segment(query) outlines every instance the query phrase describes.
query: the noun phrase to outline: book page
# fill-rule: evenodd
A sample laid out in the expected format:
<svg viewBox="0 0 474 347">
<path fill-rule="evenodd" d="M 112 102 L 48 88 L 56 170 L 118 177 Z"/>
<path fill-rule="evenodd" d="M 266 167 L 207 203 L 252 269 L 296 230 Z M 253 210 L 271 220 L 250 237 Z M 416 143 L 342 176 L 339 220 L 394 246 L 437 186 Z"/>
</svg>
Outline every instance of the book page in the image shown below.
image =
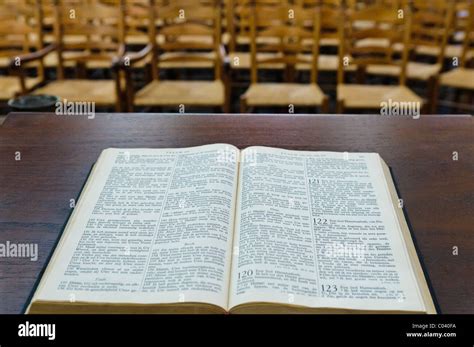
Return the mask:
<svg viewBox="0 0 474 347">
<path fill-rule="evenodd" d="M 389 193 L 378 154 L 289 151 L 262 147 L 250 147 L 241 152 L 242 161 L 240 168 L 231 283 L 230 307 L 251 303 L 274 303 L 319 308 L 337 308 L 370 311 L 376 310 L 393 311 L 425 311 L 421 296 L 403 240 L 399 225 Z"/>
<path fill-rule="evenodd" d="M 179 149 L 108 149 L 103 152 L 84 190 L 33 300 L 102 303 L 168 303 L 191 302 L 207 303 L 227 308 L 230 260 L 238 169 L 239 150 L 233 146 L 221 144 Z"/>
</svg>

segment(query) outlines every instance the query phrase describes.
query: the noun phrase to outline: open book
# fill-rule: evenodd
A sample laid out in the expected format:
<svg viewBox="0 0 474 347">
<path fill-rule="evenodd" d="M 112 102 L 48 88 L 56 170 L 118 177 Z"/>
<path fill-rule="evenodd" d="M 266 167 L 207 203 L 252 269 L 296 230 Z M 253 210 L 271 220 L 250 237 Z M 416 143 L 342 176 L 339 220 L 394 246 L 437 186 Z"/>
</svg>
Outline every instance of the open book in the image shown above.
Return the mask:
<svg viewBox="0 0 474 347">
<path fill-rule="evenodd" d="M 266 147 L 251 147 L 241 150 L 227 143 L 180 149 L 105 149 L 98 159 L 28 308 L 28 313 L 267 313 L 352 313 L 365 312 L 404 313 L 436 313 L 434 305 L 388 168 L 378 154 L 293 151 Z"/>
</svg>

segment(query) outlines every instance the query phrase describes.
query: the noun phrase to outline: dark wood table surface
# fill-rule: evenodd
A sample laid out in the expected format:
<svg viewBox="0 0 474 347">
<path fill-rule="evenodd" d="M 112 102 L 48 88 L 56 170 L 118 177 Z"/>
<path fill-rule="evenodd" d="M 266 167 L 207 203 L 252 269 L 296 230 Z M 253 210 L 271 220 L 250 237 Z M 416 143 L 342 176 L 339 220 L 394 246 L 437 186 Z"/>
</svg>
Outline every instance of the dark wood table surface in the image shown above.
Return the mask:
<svg viewBox="0 0 474 347">
<path fill-rule="evenodd" d="M 19 258 L 0 258 L 0 313 L 17 313 L 21 312 L 70 213 L 70 199 L 76 199 L 93 164 L 103 149 L 110 147 L 132 148 L 143 147 L 184 147 L 215 143 L 230 143 L 242 148 L 253 145 L 263 145 L 290 149 L 361 152 L 378 152 L 391 167 L 412 226 L 414 236 L 442 313 L 474 313 L 474 124 L 471 116 L 423 116 L 419 119 L 359 115 L 353 116 L 209 115 L 99 114 L 93 120 L 83 116 L 59 116 L 51 114 L 10 114 L 0 129 L 0 242 L 38 243 L 39 257 L 37 262 Z M 15 152 L 21 152 L 21 161 L 15 161 Z M 453 160 L 453 151 L 458 153 L 458 160 Z M 453 255 L 453 247 L 458 247 L 458 255 Z"/>
</svg>

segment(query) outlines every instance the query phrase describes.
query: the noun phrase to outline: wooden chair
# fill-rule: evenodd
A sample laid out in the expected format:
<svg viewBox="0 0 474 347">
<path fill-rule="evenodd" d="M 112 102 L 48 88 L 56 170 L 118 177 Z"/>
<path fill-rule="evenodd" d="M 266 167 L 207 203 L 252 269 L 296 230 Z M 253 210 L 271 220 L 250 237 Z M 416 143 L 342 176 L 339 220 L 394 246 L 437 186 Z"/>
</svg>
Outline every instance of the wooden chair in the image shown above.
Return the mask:
<svg viewBox="0 0 474 347">
<path fill-rule="evenodd" d="M 43 11 L 43 23 L 44 39 L 45 43 L 50 44 L 55 42 L 56 38 L 54 30 L 55 14 L 55 0 L 41 0 L 41 4 Z M 110 6 L 115 7 L 120 6 L 121 0 L 62 0 L 62 6 L 71 9 L 78 7 L 84 7 L 85 4 L 93 8 L 95 4 L 106 7 Z M 75 69 L 76 65 L 75 57 L 81 56 L 82 53 L 77 51 L 65 51 L 63 54 L 65 58 L 62 63 L 64 68 Z M 62 39 L 64 43 L 73 45 L 78 44 L 85 44 L 88 39 L 87 35 L 82 35 L 75 33 L 73 34 L 67 34 L 63 35 Z M 84 63 L 84 68 L 88 70 L 104 69 L 105 70 L 110 68 L 110 62 L 101 59 L 95 60 L 91 59 Z M 127 44 L 142 44 L 148 42 L 148 37 L 147 33 L 139 33 L 138 31 L 132 36 L 132 29 L 128 29 L 130 35 L 125 38 Z M 52 53 L 43 58 L 45 68 L 53 68 L 57 69 L 59 63 L 57 54 Z M 147 0 L 125 0 L 126 14 L 130 7 L 134 7 Z M 109 25 L 117 25 L 117 19 L 112 17 L 108 20 L 103 18 L 102 21 Z M 131 23 L 137 28 L 137 23 Z"/>
<path fill-rule="evenodd" d="M 397 10 L 405 8 L 410 0 L 368 0 L 364 1 L 356 0 L 346 1 L 345 4 L 346 9 L 345 12 L 352 13 L 356 11 L 370 10 L 372 8 L 377 8 L 381 11 Z M 359 30 L 380 28 L 385 29 L 389 29 L 393 25 L 382 18 L 372 17 L 374 18 L 369 18 L 354 20 L 352 24 L 352 28 Z M 369 46 L 386 45 L 386 38 L 375 38 L 373 37 L 364 39 L 358 40 L 357 45 L 362 46 L 366 45 Z M 394 45 L 393 49 L 399 52 L 403 51 L 402 43 Z"/>
<path fill-rule="evenodd" d="M 343 0 L 302 0 L 302 6 L 309 10 L 319 8 L 321 15 L 319 42 L 319 47 L 332 47 L 337 50 L 340 44 L 339 37 L 340 16 L 342 16 Z M 337 54 L 319 54 L 318 59 L 318 71 L 324 71 L 337 72 L 339 64 L 339 55 Z M 311 56 L 313 40 L 312 39 L 303 40 L 305 45 L 306 57 L 311 60 L 310 54 Z M 297 64 L 296 70 L 301 71 L 311 71 L 311 64 Z M 311 20 L 304 24 L 307 28 L 311 28 L 314 23 Z M 352 64 L 349 69 L 354 70 L 357 68 Z M 350 6 L 345 9 L 348 10 L 353 10 Z"/>
<path fill-rule="evenodd" d="M 402 8 L 403 4 L 401 2 L 405 0 L 346 0 L 345 3 L 346 11 L 357 11 L 366 9 L 371 7 L 376 6 L 383 8 Z M 353 27 L 361 30 L 364 29 L 374 28 L 378 25 L 377 18 L 369 18 L 365 19 L 361 19 L 357 20 L 352 23 Z"/>
<path fill-rule="evenodd" d="M 301 4 L 304 8 L 311 9 L 311 8 L 320 7 L 322 14 L 321 16 L 324 20 L 325 16 L 325 10 L 332 18 L 332 13 L 339 13 L 340 9 L 342 6 L 344 0 L 298 0 L 297 3 Z M 340 43 L 339 41 L 339 37 L 324 37 L 323 33 L 325 29 L 322 25 L 321 28 L 320 47 L 333 47 L 338 48 Z M 346 8 L 350 9 L 354 2 L 350 1 Z M 320 70 L 324 70 L 324 65 L 323 67 L 320 62 L 319 66 Z M 332 24 L 330 24 L 327 30 L 331 31 Z M 337 71 L 337 64 L 335 70 L 333 71 Z M 339 23 L 337 20 L 337 24 Z"/>
<path fill-rule="evenodd" d="M 124 10 L 125 36 L 124 41 L 127 46 L 143 46 L 147 44 L 149 39 L 148 28 L 148 0 L 125 0 L 122 7 Z M 55 15 L 54 6 L 54 0 L 41 0 L 43 9 L 45 14 L 43 21 L 43 28 L 45 32 L 45 42 L 51 43 L 55 42 L 54 25 L 54 19 Z M 98 60 L 88 60 L 83 66 L 88 70 L 106 69 L 110 68 L 110 62 L 105 60 L 100 59 Z M 83 53 L 76 51 L 66 51 L 64 53 L 63 68 L 76 68 L 76 62 L 73 58 L 81 55 Z M 79 35 L 75 33 L 72 35 L 63 35 L 63 41 L 67 44 L 75 44 L 88 42 L 87 35 Z M 101 5 L 107 7 L 115 7 L 120 6 L 122 0 L 85 0 L 88 5 L 95 4 Z M 46 68 L 57 68 L 59 63 L 57 54 L 48 54 L 44 59 L 44 64 Z M 73 9 L 77 4 L 79 7 L 84 0 L 63 0 L 63 5 Z M 112 17 L 108 19 L 103 19 L 107 25 L 118 25 L 119 19 Z"/>
<path fill-rule="evenodd" d="M 222 17 L 220 0 L 179 0 L 177 2 L 170 1 L 160 6 L 168 6 L 172 4 L 175 6 L 179 5 L 185 8 L 191 9 L 201 6 L 205 8 L 214 8 L 219 16 L 220 23 L 214 27 L 218 29 L 221 36 L 217 41 L 213 35 L 204 35 L 188 33 L 185 35 L 180 35 L 175 39 L 190 42 L 205 47 L 214 47 L 215 42 L 219 42 L 219 50 L 210 50 L 207 48 L 203 51 L 193 50 L 187 54 L 192 58 L 188 60 L 184 59 L 175 60 L 166 58 L 172 58 L 177 54 L 174 52 L 163 52 L 158 62 L 160 70 L 193 69 L 203 70 L 215 69 L 215 54 L 221 55 L 219 58 L 222 64 L 225 58 L 225 53 L 222 44 Z M 165 25 L 174 24 L 175 20 L 174 14 L 172 18 L 159 18 L 159 22 Z M 159 32 L 157 37 L 158 43 L 166 43 L 167 38 Z M 202 23 L 207 18 L 197 18 Z M 182 51 L 178 53 L 182 55 L 186 53 Z M 217 21 L 213 17 L 211 22 Z M 158 5 L 155 1 L 155 7 Z M 160 12 L 158 6 L 158 13 Z"/>
<path fill-rule="evenodd" d="M 230 37 L 228 45 L 228 65 L 231 70 L 251 70 L 251 54 L 250 50 L 243 47 L 250 47 L 251 40 L 250 37 L 250 17 L 252 9 L 252 4 L 262 9 L 274 9 L 278 7 L 290 5 L 288 0 L 228 0 L 227 13 L 227 24 Z M 282 70 L 285 68 L 284 64 L 271 63 L 261 65 L 261 69 L 274 70 Z M 276 43 L 275 38 L 271 37 L 258 38 L 263 42 L 272 43 Z M 271 52 L 262 52 L 258 54 L 263 58 L 270 58 L 275 55 Z"/>
<path fill-rule="evenodd" d="M 245 113 L 250 108 L 265 106 L 288 106 L 319 107 L 322 113 L 328 111 L 328 98 L 317 85 L 318 71 L 319 39 L 321 18 L 319 9 L 309 10 L 293 5 L 294 18 L 289 20 L 287 7 L 267 8 L 261 8 L 254 6 L 250 17 L 251 57 L 251 85 L 241 97 L 241 112 Z M 269 63 L 283 64 L 288 68 L 293 69 L 297 64 L 308 63 L 312 64 L 310 82 L 306 84 L 294 83 L 272 83 L 258 82 L 258 72 L 261 65 Z M 313 38 L 312 53 L 309 61 L 302 55 L 304 48 L 303 40 Z M 275 43 L 258 41 L 260 37 L 273 38 Z M 259 56 L 259 52 L 274 53 L 274 57 L 265 57 Z M 310 31 L 303 24 L 309 20 L 314 22 Z"/>
<path fill-rule="evenodd" d="M 87 78 L 85 68 L 88 61 L 100 61 L 112 68 L 113 61 L 124 55 L 125 48 L 124 44 L 123 13 L 122 5 L 112 6 L 102 4 L 94 1 L 89 3 L 85 2 L 72 6 L 67 2 L 56 1 L 55 6 L 55 24 L 54 33 L 56 38 L 54 47 L 57 55 L 57 79 L 34 91 L 35 94 L 46 94 L 55 95 L 72 102 L 82 102 L 86 101 L 93 102 L 98 106 L 115 106 L 116 110 L 121 110 L 121 90 L 119 78 L 100 80 Z M 64 67 L 68 61 L 73 61 L 77 67 L 78 79 L 66 79 Z M 65 42 L 64 37 L 77 35 L 88 38 L 85 42 L 80 41 L 74 42 Z M 47 54 L 40 54 L 33 56 L 26 56 L 25 59 L 30 62 L 44 59 Z M 112 19 L 113 24 L 107 24 Z"/>
<path fill-rule="evenodd" d="M 344 113 L 344 109 L 380 109 L 383 102 L 393 101 L 398 102 L 411 102 L 423 104 L 423 100 L 406 86 L 406 68 L 407 64 L 410 33 L 410 12 L 408 8 L 404 9 L 403 20 L 398 17 L 398 8 L 388 8 L 384 6 L 374 5 L 361 10 L 355 10 L 350 13 L 345 12 L 341 31 L 341 57 L 338 70 L 337 107 L 338 113 Z M 346 67 L 355 64 L 360 72 L 364 72 L 368 65 L 391 65 L 398 66 L 400 70 L 399 85 L 381 85 L 349 84 L 345 83 L 345 77 Z M 355 28 L 352 24 L 356 21 L 372 19 L 377 18 L 377 26 L 373 28 Z M 401 57 L 397 57 L 394 46 L 401 43 L 403 47 Z M 364 45 L 358 44 L 363 40 Z M 383 41 L 387 44 L 379 44 Z M 369 45 L 368 42 L 375 42 Z"/>
<path fill-rule="evenodd" d="M 468 22 L 469 10 L 469 4 L 471 0 L 455 0 L 455 8 L 448 35 L 448 40 L 444 54 L 445 58 L 450 60 L 457 59 L 463 54 L 463 45 L 465 34 L 465 30 Z M 416 54 L 435 57 L 439 56 L 440 49 L 439 47 L 421 45 L 416 48 Z M 468 52 L 468 58 L 474 58 L 474 48 Z"/>
<path fill-rule="evenodd" d="M 454 12 L 454 1 L 446 0 L 433 0 L 429 1 L 421 0 L 411 0 L 412 11 L 410 49 L 412 59 L 407 64 L 406 76 L 408 80 L 412 80 L 421 81 L 427 84 L 427 95 L 429 102 L 431 112 L 436 113 L 437 97 L 438 77 L 443 67 L 443 63 L 445 58 L 445 50 Z M 367 67 L 367 73 L 371 75 L 386 76 L 396 77 L 400 75 L 401 66 L 383 64 L 385 65 L 371 65 Z M 419 55 L 418 53 L 431 48 L 435 48 L 438 52 L 435 63 L 417 62 Z M 404 48 L 397 47 L 399 51 Z"/>
<path fill-rule="evenodd" d="M 459 58 L 463 53 L 465 34 L 466 36 L 466 28 L 468 27 L 470 15 L 470 5 L 472 2 L 472 0 L 456 0 L 456 15 L 454 16 L 452 34 L 452 38 L 453 44 L 448 44 L 446 50 L 447 51 L 446 56 L 450 58 Z M 472 46 L 466 53 L 466 59 L 474 59 L 474 49 Z"/>
<path fill-rule="evenodd" d="M 125 23 L 125 42 L 130 46 L 146 46 L 150 41 L 150 36 L 149 31 L 150 27 L 149 18 L 149 0 L 126 0 Z M 211 58 L 207 60 L 171 61 L 157 61 L 161 70 L 186 69 L 214 69 L 214 64 Z M 206 6 L 214 6 L 214 0 L 180 0 L 180 4 L 188 6 L 197 6 L 200 4 Z M 163 19 L 155 15 L 155 31 L 157 35 L 156 39 L 158 43 L 162 43 L 166 41 L 166 37 L 158 33 L 164 24 Z M 203 41 L 208 44 L 213 42 L 213 37 L 204 37 L 200 35 L 192 35 L 190 34 L 185 37 L 196 42 Z M 154 3 L 155 8 L 165 7 L 171 4 L 170 0 L 155 0 Z M 137 63 L 133 67 L 142 68 L 151 64 L 151 55 L 148 58 Z M 191 55 L 196 56 L 212 57 L 213 52 L 192 52 Z M 169 53 L 171 56 L 175 53 Z M 219 54 L 223 55 L 223 51 Z"/>
<path fill-rule="evenodd" d="M 44 67 L 41 63 L 34 66 L 21 58 L 26 54 L 42 52 L 43 48 L 42 33 L 41 26 L 36 24 L 41 22 L 41 8 L 38 1 L 33 4 L 28 4 L 22 1 L 17 1 L 9 0 L 0 4 L 0 68 L 8 72 L 10 67 L 22 67 L 26 70 L 33 68 L 36 72 L 36 77 L 29 77 L 23 76 L 22 78 L 9 74 L 0 76 L 0 100 L 5 101 L 18 95 L 26 93 L 35 87 L 44 80 Z"/>
<path fill-rule="evenodd" d="M 224 77 L 227 85 L 227 97 L 230 101 L 235 93 L 235 96 L 240 95 L 241 90 L 235 91 L 235 87 L 248 88 L 250 81 L 251 60 L 250 43 L 250 16 L 252 9 L 252 4 L 260 8 L 274 8 L 280 6 L 288 6 L 291 0 L 227 0 L 226 15 L 226 19 L 227 29 L 229 37 L 227 41 L 227 54 L 225 60 L 226 73 Z M 260 70 L 266 70 L 269 75 L 273 72 L 280 73 L 285 70 L 285 64 L 279 63 L 265 63 L 260 66 Z M 275 52 L 258 52 L 259 58 L 271 58 L 275 56 Z M 271 37 L 258 38 L 262 42 L 275 43 L 275 38 Z"/>
<path fill-rule="evenodd" d="M 471 93 L 471 98 L 474 90 L 474 68 L 468 66 L 474 57 L 469 54 L 472 52 L 474 45 L 474 2 L 472 2 L 470 6 L 470 13 L 468 22 L 467 22 L 463 46 L 463 51 L 458 65 L 460 66 L 442 74 L 440 78 L 440 85 L 443 87 L 448 87 Z M 472 98 L 471 100 L 469 109 L 472 111 Z"/>
<path fill-rule="evenodd" d="M 54 28 L 56 18 L 55 15 L 55 0 L 40 0 L 43 17 L 43 20 L 41 24 L 43 29 L 43 40 L 46 45 L 54 44 L 56 42 L 56 38 Z M 45 68 L 52 68 L 56 69 L 58 66 L 58 56 L 54 52 L 45 56 L 42 60 Z M 87 35 L 65 35 L 62 41 L 73 44 L 87 41 Z M 80 6 L 82 0 L 63 0 L 63 4 L 67 4 L 68 7 L 73 8 L 77 5 Z M 65 68 L 75 68 L 75 62 L 69 59 L 63 62 Z M 78 52 L 66 52 L 64 53 L 70 57 L 75 56 Z M 89 4 L 90 4 L 92 0 L 84 0 Z"/>
<path fill-rule="evenodd" d="M 144 46 L 148 44 L 149 40 L 149 35 L 148 31 L 149 25 L 148 21 L 149 19 L 149 12 L 148 14 L 149 6 L 147 0 L 125 0 L 125 20 L 125 41 L 127 45 L 136 46 Z"/>
<path fill-rule="evenodd" d="M 226 112 L 228 108 L 225 96 L 225 88 L 221 78 L 222 74 L 221 40 L 221 23 L 220 8 L 215 6 L 213 2 L 208 3 L 179 0 L 171 2 L 167 5 L 156 6 L 154 0 L 150 0 L 149 6 L 150 22 L 155 24 L 157 17 L 163 25 L 159 28 L 150 23 L 149 34 L 149 44 L 139 52 L 129 56 L 130 67 L 126 65 L 123 59 L 118 63 L 125 75 L 128 107 L 131 112 L 135 106 L 164 107 L 172 107 L 189 106 L 221 108 Z M 184 66 L 196 66 L 196 64 L 207 64 L 214 69 L 214 80 L 161 80 L 160 71 L 167 67 L 174 66 L 182 68 Z M 135 92 L 133 84 L 132 67 L 147 59 L 151 59 L 152 75 L 153 80 L 141 89 Z M 179 65 L 171 65 L 175 63 Z"/>
</svg>

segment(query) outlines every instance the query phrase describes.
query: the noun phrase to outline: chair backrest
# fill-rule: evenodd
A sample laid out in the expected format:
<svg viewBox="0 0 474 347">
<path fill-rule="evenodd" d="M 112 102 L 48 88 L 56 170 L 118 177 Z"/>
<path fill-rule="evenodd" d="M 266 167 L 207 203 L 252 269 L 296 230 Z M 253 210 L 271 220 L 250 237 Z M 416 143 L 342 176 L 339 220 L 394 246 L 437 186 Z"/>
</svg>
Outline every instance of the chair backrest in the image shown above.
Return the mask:
<svg viewBox="0 0 474 347">
<path fill-rule="evenodd" d="M 157 4 L 155 0 L 150 0 L 151 7 L 150 12 L 150 26 L 149 30 L 150 42 L 156 47 L 153 51 L 155 61 L 162 63 L 173 62 L 212 62 L 214 66 L 214 79 L 221 79 L 221 73 L 222 64 L 220 56 L 221 42 L 221 12 L 216 0 L 174 0 L 167 3 L 162 2 Z M 159 74 L 157 70 L 153 74 L 154 79 L 159 79 Z M 154 25 L 157 21 L 161 23 L 158 28 Z M 189 54 L 189 53 L 208 53 L 210 54 Z M 153 66 L 158 65 L 152 62 Z"/>
<path fill-rule="evenodd" d="M 321 39 L 340 39 L 341 21 L 344 15 L 344 11 L 343 0 L 320 0 L 320 11 L 321 15 L 320 36 Z M 352 7 L 347 7 L 346 10 L 352 10 Z"/>
<path fill-rule="evenodd" d="M 411 0 L 412 11 L 411 30 L 411 45 L 416 46 L 439 47 L 438 63 L 443 64 L 445 50 L 454 13 L 454 8 L 455 4 L 453 0 Z"/>
<path fill-rule="evenodd" d="M 44 44 L 42 26 L 42 9 L 38 0 L 33 3 L 29 3 L 19 0 L 8 0 L 0 3 L 0 58 L 17 59 L 19 55 L 42 49 Z M 42 79 L 44 76 L 44 66 L 41 60 L 39 64 L 36 68 L 37 76 Z M 15 64 L 23 64 L 19 59 Z"/>
<path fill-rule="evenodd" d="M 470 5 L 472 2 L 472 0 L 455 0 L 455 13 L 452 25 L 452 34 L 455 34 L 456 32 L 463 31 L 469 20 Z M 456 41 L 460 41 L 455 38 L 454 39 Z"/>
<path fill-rule="evenodd" d="M 37 25 L 42 21 L 41 7 L 38 0 L 33 4 L 29 4 L 24 1 L 14 0 L 8 0 L 0 3 L 0 56 L 12 58 L 23 53 L 27 53 L 34 49 L 39 49 L 43 46 L 41 25 Z"/>
<path fill-rule="evenodd" d="M 117 1 L 106 3 L 93 0 L 84 0 L 78 3 L 74 0 L 64 0 L 60 1 L 56 0 L 55 5 L 55 40 L 58 44 L 58 79 L 64 78 L 64 61 L 66 58 L 64 53 L 69 51 L 79 52 L 83 54 L 69 58 L 76 61 L 101 60 L 112 61 L 113 56 L 119 55 L 124 46 L 124 0 Z M 65 37 L 77 37 L 77 40 L 65 40 Z"/>
<path fill-rule="evenodd" d="M 55 1 L 53 0 L 40 0 L 42 11 L 43 18 L 43 22 L 42 24 L 44 29 L 48 30 L 52 30 L 54 25 L 55 19 L 55 4 L 54 6 Z"/>
<path fill-rule="evenodd" d="M 227 30 L 230 36 L 229 45 L 229 52 L 236 52 L 239 41 L 250 43 L 250 15 L 252 10 L 252 6 L 254 5 L 260 8 L 275 8 L 282 5 L 289 4 L 289 0 L 227 0 L 227 5 L 226 9 L 227 13 Z"/>
<path fill-rule="evenodd" d="M 342 11 L 344 10 L 343 1 L 345 0 L 297 0 L 297 4 L 301 6 L 304 9 L 309 10 L 305 12 L 310 14 L 310 18 L 305 18 L 301 16 L 296 17 L 297 21 L 302 18 L 304 27 L 308 29 L 312 28 L 316 22 L 314 19 L 314 15 L 309 11 L 317 9 L 320 13 L 319 17 L 320 19 L 318 24 L 320 32 L 319 37 L 320 40 L 319 45 L 324 46 L 326 42 L 338 42 L 340 35 L 339 33 L 341 17 L 343 15 Z M 312 51 L 313 40 L 306 40 L 310 43 L 307 47 L 307 51 Z"/>
<path fill-rule="evenodd" d="M 404 6 L 408 5 L 408 2 L 413 0 L 375 0 L 373 3 L 373 4 L 381 6 L 392 7 L 401 8 Z"/>
<path fill-rule="evenodd" d="M 469 13 L 468 20 L 465 27 L 465 33 L 463 45 L 463 49 L 460 64 L 462 67 L 466 67 L 467 63 L 468 63 L 469 53 L 474 51 L 474 0 L 469 5 Z M 470 58 L 473 59 L 472 55 Z"/>
<path fill-rule="evenodd" d="M 259 6 L 254 4 L 251 8 L 250 23 L 251 55 L 251 83 L 258 83 L 258 70 L 260 66 L 267 64 L 284 64 L 288 67 L 293 67 L 297 64 L 311 64 L 311 75 L 310 79 L 311 83 L 316 83 L 317 79 L 319 48 L 319 39 L 321 20 L 321 16 L 319 7 L 307 9 L 300 5 L 283 5 L 271 7 L 265 6 Z M 312 40 L 311 59 L 309 60 L 302 55 L 308 49 L 304 42 L 308 40 Z M 269 56 L 258 53 L 274 53 Z M 264 38 L 273 40 L 260 40 Z"/>
<path fill-rule="evenodd" d="M 355 64 L 359 69 L 363 69 L 369 65 L 395 65 L 401 68 L 399 79 L 400 84 L 406 84 L 406 67 L 408 58 L 409 50 L 411 19 L 411 14 L 408 7 L 401 9 L 397 7 L 388 7 L 384 5 L 373 5 L 360 10 L 346 11 L 345 10 L 340 32 L 341 38 L 340 55 L 338 73 L 338 83 L 344 83 L 344 72 L 348 64 Z M 359 21 L 368 21 L 375 20 L 375 26 L 361 29 L 353 24 Z M 398 54 L 396 47 L 402 44 L 402 52 Z"/>
<path fill-rule="evenodd" d="M 362 9 L 378 4 L 380 4 L 382 0 L 346 0 L 346 6 L 350 4 L 354 9 L 358 10 Z"/>
<path fill-rule="evenodd" d="M 149 36 L 149 20 L 150 16 L 149 11 L 149 0 L 125 0 L 125 11 L 124 15 L 125 35 L 125 42 L 129 42 L 127 40 L 128 37 L 139 37 L 144 40 L 142 41 L 147 43 Z"/>
<path fill-rule="evenodd" d="M 469 19 L 469 9 L 471 0 L 454 0 L 454 11 L 453 16 L 449 30 L 448 37 L 448 43 L 451 45 L 462 45 L 464 41 L 465 26 L 467 26 Z"/>
<path fill-rule="evenodd" d="M 318 7 L 323 7 L 337 9 L 343 6 L 345 2 L 345 8 L 348 9 L 352 9 L 355 4 L 355 0 L 294 0 L 294 4 L 295 3 L 302 6 L 306 8 L 315 7 L 320 6 Z"/>
<path fill-rule="evenodd" d="M 373 6 L 399 7 L 406 5 L 408 0 L 344 0 L 346 1 L 346 5 L 348 5 L 352 6 L 357 9 L 361 9 Z"/>
</svg>

